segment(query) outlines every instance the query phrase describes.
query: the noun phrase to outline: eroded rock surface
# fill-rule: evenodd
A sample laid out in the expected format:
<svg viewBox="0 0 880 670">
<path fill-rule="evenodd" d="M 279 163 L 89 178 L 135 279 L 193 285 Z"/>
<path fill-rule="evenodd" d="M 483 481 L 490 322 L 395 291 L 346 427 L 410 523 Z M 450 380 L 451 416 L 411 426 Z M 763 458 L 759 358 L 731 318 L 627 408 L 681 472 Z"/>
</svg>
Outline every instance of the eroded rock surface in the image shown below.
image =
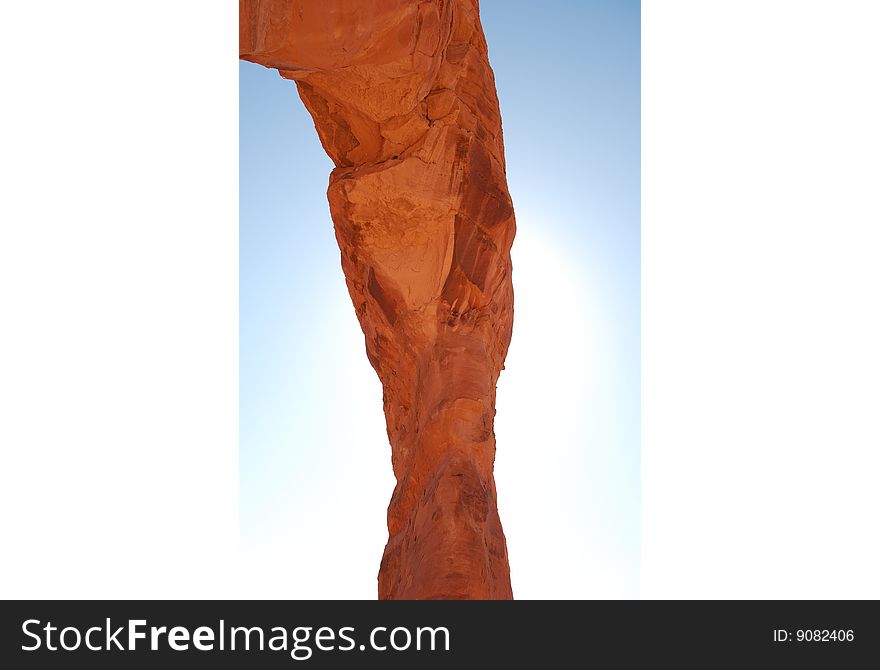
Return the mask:
<svg viewBox="0 0 880 670">
<path fill-rule="evenodd" d="M 498 514 L 493 474 L 495 390 L 511 336 L 513 313 L 510 250 L 515 230 L 514 212 L 507 187 L 499 105 L 476 0 L 240 0 L 240 58 L 274 68 L 297 85 L 301 99 L 312 116 L 323 147 L 336 165 L 330 176 L 328 197 L 347 285 L 366 340 L 367 354 L 383 385 L 385 414 L 397 484 L 388 509 L 389 538 L 379 572 L 379 597 L 397 599 L 512 598 L 506 544 Z"/>
</svg>

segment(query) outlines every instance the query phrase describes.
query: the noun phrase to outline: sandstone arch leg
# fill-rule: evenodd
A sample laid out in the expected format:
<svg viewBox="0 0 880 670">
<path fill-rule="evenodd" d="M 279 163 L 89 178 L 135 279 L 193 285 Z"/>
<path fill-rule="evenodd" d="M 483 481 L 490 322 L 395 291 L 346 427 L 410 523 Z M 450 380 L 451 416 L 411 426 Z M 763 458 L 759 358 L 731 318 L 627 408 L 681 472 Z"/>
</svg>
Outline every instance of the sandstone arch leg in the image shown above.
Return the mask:
<svg viewBox="0 0 880 670">
<path fill-rule="evenodd" d="M 513 313 L 510 250 L 516 228 L 506 181 L 500 113 L 476 0 L 241 0 L 240 57 L 275 69 L 296 83 L 300 96 L 314 120 L 321 142 L 336 166 L 329 179 L 328 198 L 348 289 L 366 340 L 367 356 L 383 383 L 385 416 L 397 483 L 388 510 L 389 537 L 379 572 L 379 598 L 512 598 L 506 543 L 498 514 L 493 474 L 495 389 L 511 337 Z"/>
</svg>

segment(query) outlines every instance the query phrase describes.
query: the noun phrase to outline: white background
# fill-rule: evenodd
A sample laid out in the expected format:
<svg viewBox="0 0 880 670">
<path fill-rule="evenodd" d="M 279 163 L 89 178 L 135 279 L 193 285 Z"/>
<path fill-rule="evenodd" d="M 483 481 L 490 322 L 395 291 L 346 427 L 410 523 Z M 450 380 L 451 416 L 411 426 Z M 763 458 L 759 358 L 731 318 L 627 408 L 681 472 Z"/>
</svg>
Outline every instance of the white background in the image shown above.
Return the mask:
<svg viewBox="0 0 880 670">
<path fill-rule="evenodd" d="M 252 578 L 237 559 L 237 119 L 236 4 L 210 1 L 123 3 L 6 3 L 0 11 L 4 102 L 0 108 L 0 516 L 0 597 L 248 597 Z M 876 82 L 878 6 L 873 2 L 653 0 L 643 2 L 643 514 L 642 593 L 645 597 L 880 597 L 877 521 L 880 373 L 878 303 L 880 103 Z"/>
</svg>

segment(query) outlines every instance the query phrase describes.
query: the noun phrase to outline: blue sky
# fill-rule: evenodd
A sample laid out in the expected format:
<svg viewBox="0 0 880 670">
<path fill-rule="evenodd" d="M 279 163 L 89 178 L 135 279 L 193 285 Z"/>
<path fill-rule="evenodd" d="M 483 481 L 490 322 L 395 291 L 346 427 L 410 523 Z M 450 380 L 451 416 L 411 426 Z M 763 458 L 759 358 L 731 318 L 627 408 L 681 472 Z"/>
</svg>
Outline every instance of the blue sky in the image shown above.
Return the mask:
<svg viewBox="0 0 880 670">
<path fill-rule="evenodd" d="M 502 110 L 509 184 L 519 227 L 513 250 L 516 313 L 512 346 L 498 388 L 496 475 L 501 516 L 508 539 L 514 595 L 521 598 L 627 597 L 637 595 L 639 568 L 639 230 L 640 191 L 639 3 L 618 0 L 542 2 L 539 13 L 532 2 L 481 0 L 481 11 Z M 240 517 L 243 557 L 253 566 L 257 591 L 274 597 L 373 598 L 386 533 L 385 510 L 394 484 L 382 413 L 381 388 L 364 354 L 363 339 L 345 288 L 325 194 L 331 165 L 292 84 L 264 67 L 240 63 L 240 348 L 241 381 Z"/>
</svg>

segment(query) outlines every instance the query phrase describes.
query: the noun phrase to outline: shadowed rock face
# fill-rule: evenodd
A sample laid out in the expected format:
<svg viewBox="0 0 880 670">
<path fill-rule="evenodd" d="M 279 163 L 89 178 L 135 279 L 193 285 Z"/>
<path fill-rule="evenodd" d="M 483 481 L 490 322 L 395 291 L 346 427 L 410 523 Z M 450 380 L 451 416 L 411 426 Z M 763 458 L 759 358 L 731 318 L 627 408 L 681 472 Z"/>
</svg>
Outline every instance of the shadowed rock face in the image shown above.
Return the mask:
<svg viewBox="0 0 880 670">
<path fill-rule="evenodd" d="M 328 197 L 347 285 L 366 340 L 367 354 L 383 385 L 385 414 L 397 484 L 388 509 L 389 538 L 378 575 L 380 599 L 503 599 L 512 597 L 506 545 L 497 509 L 493 474 L 495 391 L 511 336 L 513 309 L 510 250 L 515 230 L 514 212 L 507 187 L 499 106 L 476 0 L 240 0 L 240 58 L 278 69 L 282 77 L 295 81 L 301 98 L 313 118 L 323 147 L 336 165 L 330 176 Z"/>
</svg>

